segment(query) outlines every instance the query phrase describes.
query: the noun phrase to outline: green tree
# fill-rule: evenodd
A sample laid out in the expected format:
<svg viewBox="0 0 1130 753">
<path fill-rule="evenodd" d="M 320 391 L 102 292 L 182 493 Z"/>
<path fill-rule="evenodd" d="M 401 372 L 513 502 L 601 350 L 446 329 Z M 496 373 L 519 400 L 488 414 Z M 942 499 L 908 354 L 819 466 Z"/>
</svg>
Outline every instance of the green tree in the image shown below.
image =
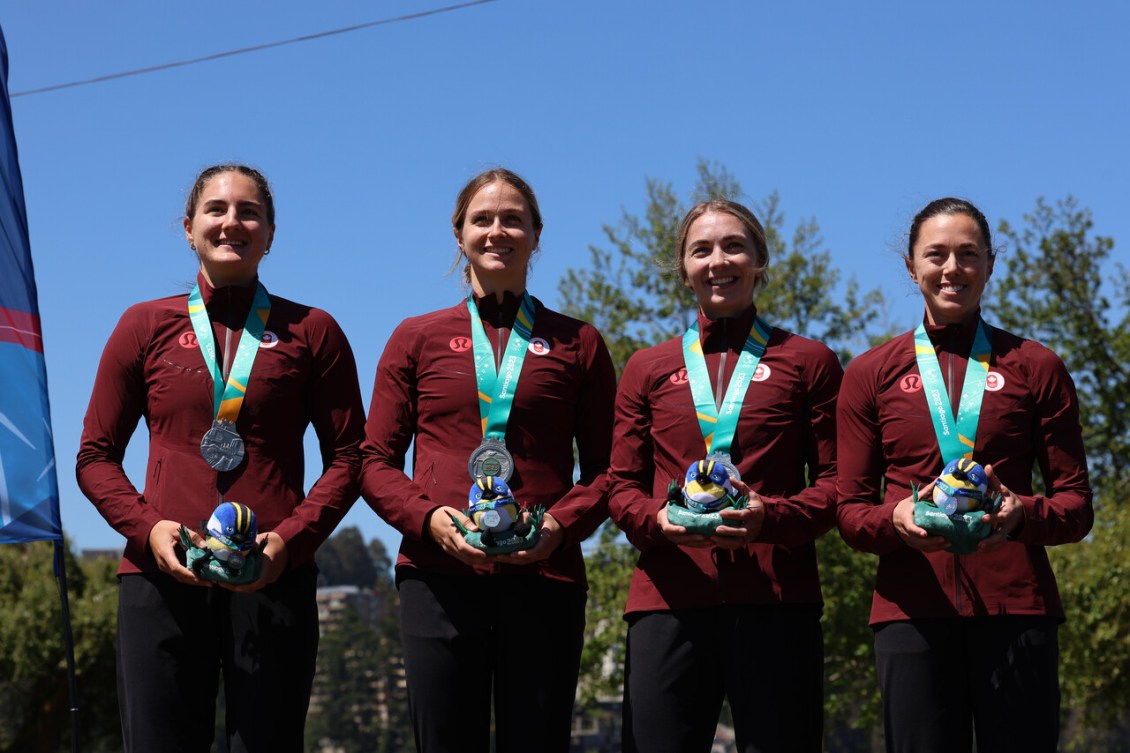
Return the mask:
<svg viewBox="0 0 1130 753">
<path fill-rule="evenodd" d="M 0 751 L 56 752 L 70 749 L 71 717 L 59 592 L 53 571 L 53 543 L 47 542 L 0 546 L 0 598 L 5 604 L 5 617 L 0 622 Z M 117 584 L 114 574 L 115 562 L 102 560 L 80 563 L 68 549 L 64 552 L 75 654 L 81 745 L 84 751 L 121 750 L 115 682 L 114 638 L 116 626 Z"/>
<path fill-rule="evenodd" d="M 306 734 L 307 746 L 310 750 L 376 751 L 383 753 L 402 750 L 408 746 L 411 738 L 399 627 L 399 599 L 391 571 L 391 560 L 382 543 L 375 539 L 366 544 L 357 527 L 347 527 L 339 531 L 319 549 L 317 556 L 322 586 L 352 585 L 360 589 L 359 601 L 371 600 L 373 607 L 362 615 L 353 606 L 323 623 L 314 693 L 316 700 L 308 718 Z"/>
<path fill-rule="evenodd" d="M 1130 288 L 1126 269 L 1117 264 L 1109 268 L 1114 239 L 1095 234 L 1092 213 L 1070 196 L 1051 205 L 1042 198 L 1017 228 L 1003 221 L 999 232 L 1006 240 L 1006 251 L 997 259 L 989 315 L 1003 327 L 1047 345 L 1061 357 L 1076 383 L 1091 482 L 1095 490 L 1095 528 L 1083 542 L 1050 550 L 1067 617 L 1060 634 L 1061 680 L 1065 717 L 1064 738 L 1074 750 L 1108 750 L 1113 748 L 1112 734 L 1125 734 L 1130 708 L 1130 646 L 1124 637 L 1130 632 L 1130 595 L 1125 588 L 1130 552 L 1130 508 L 1124 503 L 1130 490 L 1130 373 Z"/>
<path fill-rule="evenodd" d="M 352 585 L 362 588 L 372 588 L 378 580 L 378 570 L 358 528 L 352 526 L 341 529 L 327 540 L 316 552 L 316 562 L 319 569 L 319 585 Z"/>
<path fill-rule="evenodd" d="M 589 706 L 599 701 L 619 698 L 623 686 L 626 634 L 626 624 L 622 617 L 629 583 L 637 558 L 636 550 L 624 542 L 618 529 L 611 522 L 600 529 L 593 544 L 588 547 L 585 556 L 588 585 L 586 632 L 582 653 L 578 689 L 581 706 Z"/>
<path fill-rule="evenodd" d="M 377 702 L 377 681 L 382 657 L 380 636 L 374 627 L 360 617 L 351 604 L 336 619 L 332 628 L 324 631 L 319 647 L 318 668 L 315 684 L 315 696 L 318 700 L 307 721 L 307 748 L 340 750 L 344 753 L 361 753 L 379 748 L 375 743 L 382 731 L 380 706 Z"/>
<path fill-rule="evenodd" d="M 1092 213 L 1070 196 L 1052 205 L 1040 198 L 1033 213 L 1025 215 L 1019 229 L 1003 221 L 999 233 L 1007 239 L 1006 253 L 998 259 L 992 282 L 996 292 L 989 309 L 1002 327 L 1045 344 L 1062 358 L 1077 386 L 1092 482 L 1097 490 L 1121 487 L 1130 466 L 1130 353 L 1130 274 L 1117 263 L 1112 271 L 1107 263 L 1115 243 L 1112 238 L 1094 235 Z M 1114 304 L 1106 291 L 1114 289 Z"/>
<path fill-rule="evenodd" d="M 697 307 L 694 297 L 673 272 L 678 225 L 689 207 L 680 199 L 671 184 L 650 178 L 646 183 L 646 205 L 642 217 L 623 210 L 620 223 L 603 227 L 610 248 L 590 247 L 590 268 L 568 270 L 559 287 L 563 311 L 594 323 L 606 339 L 619 373 L 633 352 L 681 334 L 693 320 Z M 884 301 L 880 291 L 861 292 L 853 279 L 842 285 L 814 218 L 803 220 L 788 235 L 776 191 L 760 201 L 747 201 L 764 226 L 770 257 L 770 285 L 758 295 L 758 308 L 770 323 L 829 344 L 846 361 L 855 347 L 864 347 L 880 337 L 876 329 L 882 317 Z M 869 741 L 877 715 L 877 693 L 867 624 L 875 565 L 872 557 L 851 551 L 834 533 L 817 542 L 824 585 L 828 725 L 831 735 L 845 741 L 855 726 Z M 619 693 L 622 682 L 625 629 L 621 616 L 636 555 L 610 522 L 586 553 L 590 592 L 580 688 L 584 703 Z M 697 184 L 688 203 L 712 198 L 745 199 L 738 180 L 722 166 L 699 160 Z"/>
<path fill-rule="evenodd" d="M 1130 491 L 1130 483 L 1124 481 L 1117 497 L 1099 506 L 1092 535 L 1081 544 L 1052 548 L 1050 557 L 1057 576 L 1067 618 L 1060 631 L 1060 658 L 1063 707 L 1069 713 L 1063 736 L 1072 750 L 1115 750 L 1111 732 L 1120 727 L 1124 736 L 1130 713 L 1130 645 L 1126 637 L 1130 631 L 1130 600 L 1125 585 L 1130 579 L 1130 505 L 1119 504 Z"/>
</svg>

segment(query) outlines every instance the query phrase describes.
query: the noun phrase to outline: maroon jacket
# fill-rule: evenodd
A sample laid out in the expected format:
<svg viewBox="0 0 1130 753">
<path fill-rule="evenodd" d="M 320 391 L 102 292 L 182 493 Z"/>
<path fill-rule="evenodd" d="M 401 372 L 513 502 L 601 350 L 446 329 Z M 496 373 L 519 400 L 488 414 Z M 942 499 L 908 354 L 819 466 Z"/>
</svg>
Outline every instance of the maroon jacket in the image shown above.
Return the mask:
<svg viewBox="0 0 1130 753">
<path fill-rule="evenodd" d="M 147 545 L 151 527 L 161 519 L 171 519 L 197 529 L 222 498 L 247 504 L 255 511 L 260 531 L 274 531 L 287 542 L 289 569 L 312 563 L 315 550 L 340 521 L 358 495 L 363 413 L 353 355 L 345 335 L 327 313 L 271 295 L 272 307 L 236 426 L 245 443 L 246 459 L 234 470 L 220 473 L 208 467 L 200 453 L 200 440 L 213 422 L 213 382 L 198 345 L 187 309 L 187 294 L 137 304 L 126 311 L 108 341 L 100 363 L 86 417 L 76 468 L 79 486 L 113 528 L 127 539 L 119 574 L 158 570 Z M 229 327 L 231 348 L 236 348 L 256 288 L 232 287 L 213 289 L 198 277 L 221 360 Z M 139 494 L 120 465 L 131 436 L 142 416 L 150 432 L 145 492 Z M 303 435 L 312 422 L 320 439 L 324 473 L 305 495 Z"/>
<path fill-rule="evenodd" d="M 580 544 L 607 516 L 607 471 L 615 378 L 610 356 L 599 333 L 592 326 L 547 309 L 535 299 L 535 323 L 506 430 L 506 444 L 516 463 L 510 486 L 520 504 L 545 507 L 564 528 L 565 540 L 547 560 L 528 566 L 493 563 L 473 568 L 444 553 L 424 529 L 429 513 L 441 506 L 465 509 L 471 482 L 467 467 L 469 455 L 482 441 L 469 313 L 464 300 L 453 307 L 405 320 L 392 334 L 378 364 L 363 450 L 362 494 L 375 512 L 404 535 L 396 566 L 401 578 L 409 568 L 450 575 L 537 573 L 551 578 L 586 584 Z M 505 346 L 521 299 L 508 293 L 500 305 L 492 295 L 477 301 L 486 334 L 497 352 Z M 412 479 L 403 472 L 409 446 L 413 448 Z M 580 479 L 574 484 L 573 439 L 577 444 Z"/>
<path fill-rule="evenodd" d="M 609 504 L 611 515 L 641 553 L 632 578 L 626 612 L 679 609 L 730 604 L 821 603 L 814 540 L 834 525 L 835 461 L 835 403 L 843 372 L 834 353 L 820 343 L 774 328 L 766 351 L 745 396 L 731 454 L 743 480 L 763 498 L 767 515 L 759 539 L 738 551 L 677 547 L 660 531 L 655 516 L 664 504 L 668 484 L 674 479 L 682 481 L 688 465 L 706 454 L 684 365 L 681 337 L 633 354 L 625 369 L 618 390 L 611 473 L 613 489 Z M 708 372 L 715 387 L 723 352 L 726 387 L 757 309 L 752 306 L 737 319 L 712 321 L 698 314 Z"/>
<path fill-rule="evenodd" d="M 1079 540 L 1092 528 L 1093 512 L 1075 388 L 1059 357 L 1041 345 L 990 326 L 992 353 L 972 459 L 992 466 L 1003 484 L 1019 497 L 1025 520 L 1012 541 L 992 553 L 960 556 L 945 552 L 925 554 L 904 544 L 891 522 L 894 505 L 911 494 L 911 485 L 931 482 L 944 467 L 916 363 L 913 332 L 904 333 L 856 358 L 847 369 L 839 401 L 839 524 L 841 535 L 852 547 L 880 555 L 870 624 L 894 620 L 1013 614 L 1063 616 L 1063 609 L 1044 547 Z M 975 329 L 973 325 L 927 326 L 953 407 L 959 400 Z M 1033 491 L 1033 468 L 1039 466 L 1047 493 Z"/>
</svg>

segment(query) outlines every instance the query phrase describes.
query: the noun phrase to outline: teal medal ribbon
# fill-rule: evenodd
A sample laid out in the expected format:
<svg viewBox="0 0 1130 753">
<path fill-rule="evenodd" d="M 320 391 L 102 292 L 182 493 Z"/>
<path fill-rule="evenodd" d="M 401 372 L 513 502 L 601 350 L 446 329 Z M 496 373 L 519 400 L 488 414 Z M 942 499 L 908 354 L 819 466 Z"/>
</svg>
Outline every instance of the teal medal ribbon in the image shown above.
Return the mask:
<svg viewBox="0 0 1130 753">
<path fill-rule="evenodd" d="M 698 420 L 709 458 L 723 464 L 733 479 L 740 479 L 740 475 L 730 459 L 730 451 L 746 392 L 766 348 L 770 335 L 770 327 L 759 317 L 755 317 L 721 405 L 716 405 L 703 353 L 697 320 L 683 335 L 683 355 Z"/>
<path fill-rule="evenodd" d="M 931 534 L 943 536 L 952 543 L 946 550 L 958 555 L 976 553 L 978 542 L 990 534 L 992 527 L 981 518 L 997 509 L 1000 497 L 987 495 L 974 509 L 959 512 L 953 481 L 974 487 L 979 483 L 987 484 L 983 469 L 972 460 L 982 401 L 986 385 L 991 349 L 987 325 L 979 318 L 955 419 L 936 353 L 922 323 L 915 330 L 915 354 L 925 397 L 933 424 L 943 462 L 942 476 L 937 479 L 932 498 L 919 499 L 917 484 L 912 486 L 915 524 Z M 953 478 L 947 479 L 944 475 L 952 469 Z"/>
<path fill-rule="evenodd" d="M 475 479 L 485 476 L 499 476 L 508 482 L 513 473 L 514 460 L 505 446 L 506 428 L 511 411 L 515 393 L 534 327 L 534 303 L 528 292 L 524 292 L 500 365 L 497 369 L 493 351 L 472 296 L 467 298 L 467 307 L 470 313 L 479 409 L 484 440 L 482 445 L 471 454 L 468 465 L 469 474 Z"/>
<path fill-rule="evenodd" d="M 216 344 L 199 285 L 195 285 L 188 299 L 188 312 L 203 356 L 214 384 L 214 422 L 201 441 L 201 453 L 208 466 L 218 471 L 229 471 L 241 464 L 244 454 L 244 443 L 235 428 L 235 422 L 242 406 L 253 364 L 257 355 L 271 306 L 267 291 L 261 283 L 257 283 L 257 289 L 245 323 L 238 347 L 226 381 L 216 357 Z"/>
<path fill-rule="evenodd" d="M 972 459 L 976 434 L 989 365 L 991 349 L 987 328 L 983 320 L 979 320 L 971 353 L 969 357 L 956 420 L 953 413 L 936 353 L 922 323 L 917 327 L 914 335 L 916 360 L 923 383 L 923 393 L 927 401 L 944 465 L 959 458 Z"/>
</svg>

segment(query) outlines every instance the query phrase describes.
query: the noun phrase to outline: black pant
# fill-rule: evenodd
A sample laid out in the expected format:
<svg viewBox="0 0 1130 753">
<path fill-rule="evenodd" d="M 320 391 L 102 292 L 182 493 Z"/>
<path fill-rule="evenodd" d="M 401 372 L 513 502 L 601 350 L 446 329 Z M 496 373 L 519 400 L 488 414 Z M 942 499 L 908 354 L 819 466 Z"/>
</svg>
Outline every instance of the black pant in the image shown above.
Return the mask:
<svg viewBox="0 0 1130 753">
<path fill-rule="evenodd" d="M 417 750 L 423 753 L 487 753 L 489 746 L 492 695 L 495 721 L 496 750 L 500 753 L 567 752 L 583 636 L 586 593 L 581 587 L 536 576 L 448 577 L 415 573 L 404 576 L 400 586 L 403 648 L 410 706 Z"/>
<path fill-rule="evenodd" d="M 932 753 L 959 753 L 971 751 L 974 726 L 978 753 L 1056 751 L 1059 732 L 1059 708 L 1057 623 L 1052 617 L 1002 616 L 890 622 L 875 627 L 875 651 L 885 719 L 886 749 L 893 752 Z"/>
<path fill-rule="evenodd" d="M 285 574 L 275 583 L 255 593 L 234 593 L 219 587 L 206 588 L 181 584 L 161 573 L 123 575 L 120 581 L 118 620 L 118 689 L 125 750 L 137 753 L 209 752 L 215 735 L 215 714 L 219 675 L 222 668 L 226 703 L 226 727 L 230 752 L 262 751 L 302 753 L 303 734 L 317 652 L 318 622 L 315 598 L 316 570 L 311 568 Z"/>
<path fill-rule="evenodd" d="M 819 753 L 822 746 L 823 692 L 823 644 L 819 607 L 812 605 L 737 605 L 708 608 L 645 613 L 629 616 L 622 750 L 632 753 L 704 753 L 711 749 L 724 697 L 730 700 L 738 752 L 801 751 Z"/>
</svg>

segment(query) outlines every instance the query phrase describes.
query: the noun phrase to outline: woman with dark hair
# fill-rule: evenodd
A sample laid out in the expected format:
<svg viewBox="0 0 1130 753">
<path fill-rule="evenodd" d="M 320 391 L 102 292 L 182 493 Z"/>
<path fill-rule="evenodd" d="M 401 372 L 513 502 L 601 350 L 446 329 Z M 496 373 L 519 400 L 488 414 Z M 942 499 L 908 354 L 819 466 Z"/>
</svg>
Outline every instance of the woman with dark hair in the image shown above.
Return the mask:
<svg viewBox="0 0 1130 753">
<path fill-rule="evenodd" d="M 626 612 L 628 631 L 623 733 L 625 751 L 688 753 L 710 750 L 724 697 L 730 700 L 738 751 L 820 751 L 822 746 L 823 639 L 820 625 L 821 597 L 814 541 L 834 525 L 835 401 L 843 369 L 827 346 L 771 326 L 761 318 L 753 296 L 767 282 L 768 252 L 763 227 L 747 208 L 731 201 L 709 201 L 692 208 L 680 225 L 674 263 L 680 279 L 698 298 L 697 319 L 685 335 L 633 354 L 622 376 L 617 396 L 611 474 L 610 514 L 641 553 L 631 581 Z M 671 524 L 668 488 L 673 480 L 691 479 L 687 470 L 725 468 L 736 491 L 749 497 L 749 506 L 734 505 L 718 513 L 722 524 L 711 533 Z"/>
<path fill-rule="evenodd" d="M 325 312 L 268 294 L 257 275 L 274 237 L 274 203 L 268 183 L 258 171 L 238 164 L 212 166 L 199 175 L 184 208 L 185 238 L 200 262 L 193 293 L 136 304 L 125 312 L 104 349 L 86 416 L 76 471 L 83 492 L 127 542 L 119 571 L 118 690 L 126 751 L 209 751 L 213 742 L 218 681 L 223 674 L 228 748 L 232 751 L 301 751 L 318 641 L 314 553 L 356 499 L 364 416 L 352 351 L 337 323 Z M 197 530 L 221 501 L 255 513 L 262 573 L 248 584 L 218 584 L 186 566 L 179 532 L 184 525 L 197 548 L 206 544 Z M 143 416 L 150 434 L 145 488 L 140 495 L 121 468 L 132 433 Z M 308 493 L 304 491 L 303 436 L 310 423 L 319 435 L 324 471 Z"/>
<path fill-rule="evenodd" d="M 986 324 L 981 315 L 981 299 L 996 262 L 988 221 L 972 203 L 947 197 L 927 204 L 912 220 L 905 260 L 908 273 L 923 295 L 926 315 L 916 330 L 901 335 L 855 359 L 847 369 L 839 402 L 839 527 L 844 540 L 856 549 L 880 555 L 871 615 L 888 750 L 949 753 L 972 750 L 975 733 L 977 751 L 1056 751 L 1059 714 L 1057 626 L 1065 616 L 1044 546 L 1078 541 L 1091 529 L 1093 513 L 1075 388 L 1059 357 L 1039 344 Z M 964 546 L 954 533 L 929 522 L 954 512 L 915 517 L 915 509 L 936 500 L 934 480 L 944 490 L 954 479 L 939 476 L 948 463 L 966 469 L 982 466 L 989 490 L 980 516 L 975 502 L 968 517 L 985 528 L 983 537 Z M 1043 492 L 1034 489 L 1033 472 L 1039 468 Z"/>
<path fill-rule="evenodd" d="M 607 517 L 606 480 L 615 381 L 611 358 L 595 328 L 550 310 L 527 292 L 528 267 L 543 228 L 536 197 L 525 181 L 509 170 L 495 169 L 476 176 L 460 191 L 451 223 L 471 294 L 454 307 L 407 319 L 392 334 L 378 365 L 364 446 L 363 496 L 378 514 L 404 535 L 396 566 L 406 674 L 417 751 L 488 751 L 493 710 L 496 751 L 567 751 L 583 633 L 586 584 L 580 544 Z M 472 483 L 506 476 L 515 499 L 529 509 L 545 508 L 536 545 L 525 550 L 491 554 L 469 543 L 462 530 L 483 533 L 464 513 Z M 412 477 L 405 475 L 405 458 L 413 447 Z M 574 482 L 574 441 L 580 480 Z"/>
</svg>

